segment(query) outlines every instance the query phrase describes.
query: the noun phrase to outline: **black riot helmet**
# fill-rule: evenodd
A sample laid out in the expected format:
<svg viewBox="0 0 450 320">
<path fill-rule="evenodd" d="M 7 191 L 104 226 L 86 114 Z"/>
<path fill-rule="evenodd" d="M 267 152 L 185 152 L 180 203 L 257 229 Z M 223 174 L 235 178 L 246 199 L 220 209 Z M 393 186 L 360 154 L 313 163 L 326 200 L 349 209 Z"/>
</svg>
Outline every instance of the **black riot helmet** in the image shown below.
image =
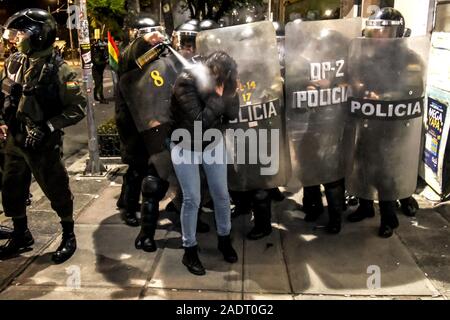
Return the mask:
<svg viewBox="0 0 450 320">
<path fill-rule="evenodd" d="M 132 40 L 138 37 L 145 35 L 147 33 L 158 31 L 164 35 L 165 33 L 165 28 L 156 20 L 150 17 L 146 16 L 137 16 L 131 21 L 130 26 L 131 30 L 130 31 L 130 40 Z"/>
<path fill-rule="evenodd" d="M 192 19 L 188 21 L 185 23 L 191 24 L 197 26 L 199 26 L 200 22 L 200 21 L 196 19 Z"/>
<path fill-rule="evenodd" d="M 204 31 L 218 28 L 220 27 L 218 23 L 213 20 L 207 19 L 203 20 L 199 23 L 199 25 L 200 31 Z"/>
<path fill-rule="evenodd" d="M 366 23 L 366 27 L 364 31 L 364 36 L 368 38 L 402 38 L 405 34 L 405 20 L 402 14 L 397 10 L 393 8 L 389 7 L 385 7 L 376 12 L 367 19 Z"/>
<path fill-rule="evenodd" d="M 193 21 L 191 20 L 181 25 L 176 28 L 172 35 L 172 45 L 176 50 L 181 52 L 183 56 L 186 54 L 185 58 L 188 58 L 195 53 L 195 45 L 196 37 L 199 31 L 200 31 L 199 26 L 189 22 Z"/>
<path fill-rule="evenodd" d="M 52 46 L 56 38 L 56 22 L 50 13 L 43 9 L 29 8 L 20 11 L 11 16 L 6 22 L 4 26 L 3 38 L 11 42 L 16 42 L 19 50 L 20 51 L 27 55 L 44 50 Z"/>
</svg>

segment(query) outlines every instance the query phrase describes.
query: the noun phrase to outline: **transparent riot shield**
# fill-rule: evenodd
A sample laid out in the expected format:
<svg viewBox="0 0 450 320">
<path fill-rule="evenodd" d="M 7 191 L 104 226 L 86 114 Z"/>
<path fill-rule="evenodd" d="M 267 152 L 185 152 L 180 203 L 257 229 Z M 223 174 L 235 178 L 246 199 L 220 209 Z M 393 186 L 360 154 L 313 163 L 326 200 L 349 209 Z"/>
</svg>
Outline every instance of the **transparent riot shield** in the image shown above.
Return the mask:
<svg viewBox="0 0 450 320">
<path fill-rule="evenodd" d="M 169 123 L 171 119 L 170 106 L 170 100 L 172 89 L 181 68 L 172 54 L 161 58 L 145 66 L 143 70 L 137 69 L 128 72 L 121 76 L 119 84 L 122 95 L 126 102 L 138 130 L 144 138 L 148 150 L 151 155 L 162 151 L 165 141 L 170 129 Z"/>
<path fill-rule="evenodd" d="M 286 122 L 292 168 L 292 183 L 307 186 L 312 186 L 336 181 L 344 178 L 344 146 L 343 142 L 345 125 L 347 117 L 347 101 L 349 88 L 348 67 L 349 63 L 348 54 L 351 39 L 358 37 L 361 33 L 361 19 L 330 20 L 307 22 L 291 22 L 286 25 Z"/>
<path fill-rule="evenodd" d="M 283 86 L 278 55 L 275 30 L 271 22 L 265 21 L 200 32 L 197 37 L 197 49 L 200 54 L 207 55 L 215 51 L 222 50 L 229 54 L 237 62 L 240 85 L 237 94 L 239 98 L 228 104 L 227 111 L 228 122 L 225 130 L 229 165 L 228 178 L 229 188 L 234 191 L 243 191 L 259 189 L 267 189 L 285 185 L 288 165 L 285 144 L 284 123 Z"/>
<path fill-rule="evenodd" d="M 349 69 L 352 85 L 352 94 L 349 100 L 349 111 L 350 115 L 346 155 L 347 159 L 346 176 L 347 189 L 352 194 L 364 199 L 387 201 L 406 198 L 414 193 L 417 181 L 420 151 L 425 89 L 426 66 L 429 44 L 427 36 L 418 38 L 372 39 L 361 38 L 353 40 L 349 54 L 350 64 Z"/>
</svg>

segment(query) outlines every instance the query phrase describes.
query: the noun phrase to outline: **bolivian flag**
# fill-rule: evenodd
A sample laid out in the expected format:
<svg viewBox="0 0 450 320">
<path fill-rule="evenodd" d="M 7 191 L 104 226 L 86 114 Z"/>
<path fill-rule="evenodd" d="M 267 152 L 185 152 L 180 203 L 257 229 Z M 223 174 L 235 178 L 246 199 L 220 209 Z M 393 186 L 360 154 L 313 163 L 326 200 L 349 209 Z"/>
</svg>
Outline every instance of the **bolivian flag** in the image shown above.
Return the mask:
<svg viewBox="0 0 450 320">
<path fill-rule="evenodd" d="M 119 55 L 119 51 L 117 46 L 114 40 L 109 31 L 108 32 L 108 47 L 109 59 L 109 63 L 111 67 L 114 71 L 118 71 Z"/>
</svg>

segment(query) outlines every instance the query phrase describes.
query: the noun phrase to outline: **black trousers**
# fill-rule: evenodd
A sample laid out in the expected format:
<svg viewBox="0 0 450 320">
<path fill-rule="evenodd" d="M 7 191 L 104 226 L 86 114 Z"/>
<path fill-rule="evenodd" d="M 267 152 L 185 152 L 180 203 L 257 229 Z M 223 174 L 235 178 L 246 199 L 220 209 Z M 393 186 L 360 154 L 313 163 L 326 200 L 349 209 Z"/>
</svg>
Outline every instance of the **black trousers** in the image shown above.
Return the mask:
<svg viewBox="0 0 450 320">
<path fill-rule="evenodd" d="M 57 213 L 61 220 L 68 221 L 72 221 L 73 217 L 73 197 L 69 185 L 69 179 L 68 174 L 62 161 L 62 132 L 55 132 L 48 136 L 45 142 L 40 149 L 35 151 L 26 149 L 18 145 L 12 135 L 8 135 L 5 151 L 5 160 L 3 178 L 2 198 L 5 215 L 14 218 L 26 217 L 26 201 L 28 197 L 32 174 L 44 193 L 51 202 L 51 206 Z"/>
<path fill-rule="evenodd" d="M 94 98 L 97 100 L 104 100 L 103 87 L 103 75 L 105 68 L 105 66 L 93 66 L 92 71 L 93 78 L 94 82 Z"/>
<path fill-rule="evenodd" d="M 148 165 L 142 164 L 130 164 L 126 172 L 123 177 L 123 182 L 121 192 L 117 204 L 118 207 L 128 210 L 129 212 L 133 212 L 140 211 L 139 201 L 141 193 L 141 187 L 143 179 L 149 174 L 150 169 Z"/>
</svg>

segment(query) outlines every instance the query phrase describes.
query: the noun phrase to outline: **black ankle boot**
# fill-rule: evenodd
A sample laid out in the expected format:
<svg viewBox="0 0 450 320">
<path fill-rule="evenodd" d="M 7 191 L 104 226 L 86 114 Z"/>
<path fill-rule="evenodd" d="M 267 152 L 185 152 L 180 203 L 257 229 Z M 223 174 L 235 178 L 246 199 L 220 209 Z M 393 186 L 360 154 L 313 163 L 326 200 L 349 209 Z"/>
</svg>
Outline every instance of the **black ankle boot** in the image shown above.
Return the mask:
<svg viewBox="0 0 450 320">
<path fill-rule="evenodd" d="M 9 239 L 4 245 L 0 247 L 0 259 L 7 258 L 14 255 L 18 253 L 22 250 L 28 248 L 34 244 L 34 240 L 28 228 L 27 223 L 27 218 L 26 217 L 22 218 L 13 218 L 14 229 L 11 234 Z"/>
<path fill-rule="evenodd" d="M 356 211 L 352 213 L 347 216 L 347 220 L 350 222 L 359 222 L 367 218 L 371 218 L 375 216 L 375 213 L 373 203 L 371 200 L 359 199 L 359 204 L 360 204 Z"/>
<path fill-rule="evenodd" d="M 232 246 L 231 238 L 229 234 L 228 236 L 218 236 L 218 250 L 221 251 L 224 257 L 224 260 L 230 263 L 234 263 L 238 261 L 238 257 L 236 252 Z"/>
<path fill-rule="evenodd" d="M 381 221 L 379 230 L 378 235 L 383 238 L 390 238 L 393 234 L 395 229 L 399 227 L 399 222 L 396 213 L 396 201 L 380 201 L 379 205 L 380 209 Z"/>
<path fill-rule="evenodd" d="M 74 232 L 74 222 L 61 222 L 63 229 L 62 240 L 60 245 L 57 250 L 53 253 L 52 258 L 53 262 L 57 264 L 63 263 L 73 256 L 75 252 L 77 247 L 76 238 Z"/>
<path fill-rule="evenodd" d="M 25 231 L 19 232 L 13 231 L 9 239 L 4 245 L 0 247 L 0 259 L 5 259 L 17 254 L 22 250 L 30 247 L 34 244 L 34 240 L 29 230 L 27 228 Z"/>
<path fill-rule="evenodd" d="M 324 210 L 322 199 L 322 195 L 320 190 L 320 186 L 312 186 L 308 187 L 304 187 L 303 207 L 302 210 L 305 214 L 304 221 L 309 222 L 313 222 L 317 220 Z"/>
<path fill-rule="evenodd" d="M 1 240 L 5 239 L 9 239 L 11 236 L 13 231 L 14 230 L 8 227 L 0 225 L 0 238 Z"/>
<path fill-rule="evenodd" d="M 192 247 L 186 247 L 184 248 L 185 252 L 183 256 L 182 262 L 192 274 L 200 276 L 206 274 L 205 268 L 203 266 L 198 256 L 198 248 L 199 247 L 196 246 Z"/>
<path fill-rule="evenodd" d="M 412 197 L 410 197 L 403 199 L 400 200 L 401 205 L 401 209 L 404 214 L 409 217 L 413 217 L 415 216 L 417 211 L 419 208 L 418 202 L 411 196 Z"/>
<path fill-rule="evenodd" d="M 124 209 L 122 210 L 121 211 L 121 218 L 124 223 L 129 226 L 136 227 L 140 225 L 139 220 L 137 216 L 135 211 L 131 211 Z"/>
</svg>

